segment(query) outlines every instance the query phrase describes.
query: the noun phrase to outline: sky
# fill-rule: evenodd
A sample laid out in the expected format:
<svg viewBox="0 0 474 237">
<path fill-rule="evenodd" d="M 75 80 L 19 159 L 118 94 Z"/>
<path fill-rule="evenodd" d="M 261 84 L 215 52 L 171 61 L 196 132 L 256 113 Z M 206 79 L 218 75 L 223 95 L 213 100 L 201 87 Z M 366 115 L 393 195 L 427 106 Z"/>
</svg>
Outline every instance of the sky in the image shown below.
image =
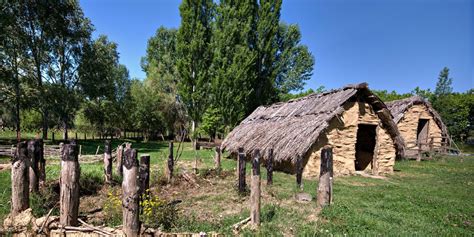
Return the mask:
<svg viewBox="0 0 474 237">
<path fill-rule="evenodd" d="M 474 87 L 474 1 L 468 0 L 283 0 L 281 15 L 281 21 L 291 24 L 296 24 L 301 28 L 302 38 L 301 43 L 307 45 L 315 58 L 315 63 L 312 78 L 306 82 L 305 89 L 315 89 L 322 85 L 327 89 L 338 88 L 348 84 L 368 82 L 371 89 L 394 91 L 401 93 L 409 92 L 417 86 L 423 89 L 435 89 L 438 74 L 446 65 L 450 70 L 454 91 L 463 92 Z M 170 0 L 80 0 L 85 16 L 90 18 L 95 27 L 94 37 L 102 34 L 107 35 L 109 39 L 117 43 L 121 63 L 128 67 L 131 78 L 146 78 L 140 66 L 140 60 L 146 53 L 147 42 L 161 25 L 171 28 L 178 28 L 180 23 L 179 8 L 180 1 Z"/>
</svg>

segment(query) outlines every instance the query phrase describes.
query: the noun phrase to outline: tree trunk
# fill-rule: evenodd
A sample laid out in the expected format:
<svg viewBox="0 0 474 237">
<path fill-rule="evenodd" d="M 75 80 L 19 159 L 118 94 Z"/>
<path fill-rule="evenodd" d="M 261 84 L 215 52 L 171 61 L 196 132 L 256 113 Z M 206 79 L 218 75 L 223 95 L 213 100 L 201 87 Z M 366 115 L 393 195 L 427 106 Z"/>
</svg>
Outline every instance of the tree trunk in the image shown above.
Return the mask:
<svg viewBox="0 0 474 237">
<path fill-rule="evenodd" d="M 39 148 L 39 142 L 36 140 L 32 140 L 28 141 L 28 146 L 27 151 L 28 149 L 29 169 L 29 191 L 37 193 L 39 190 L 39 163 L 40 159 Z"/>
<path fill-rule="evenodd" d="M 173 142 L 170 142 L 169 145 L 169 155 L 166 168 L 167 182 L 169 183 L 173 182 L 172 181 L 174 166 L 173 149 Z"/>
<path fill-rule="evenodd" d="M 131 149 L 127 148 L 124 153 L 123 174 L 122 190 L 123 192 L 122 198 L 123 222 L 123 230 L 127 237 L 131 237 L 138 236 L 140 226 L 139 219 L 139 205 L 138 182 L 138 171 L 137 152 L 135 149 Z"/>
<path fill-rule="evenodd" d="M 317 200 L 318 208 L 322 208 L 328 205 L 332 202 L 332 195 L 333 173 L 333 161 L 332 148 L 329 146 L 325 146 L 321 152 L 321 159 L 320 174 L 318 187 L 317 194 Z"/>
<path fill-rule="evenodd" d="M 104 165 L 104 170 L 105 182 L 109 184 L 112 183 L 112 151 L 111 142 L 110 140 L 106 140 L 104 150 L 105 148 L 104 155 L 104 159 L 103 157 Z"/>
<path fill-rule="evenodd" d="M 121 178 L 123 175 L 123 165 L 122 167 L 123 159 L 123 147 L 121 144 L 117 149 L 117 158 L 116 156 L 117 162 L 117 173 Z"/>
<path fill-rule="evenodd" d="M 61 165 L 60 188 L 60 224 L 64 226 L 77 226 L 78 222 L 79 204 L 79 190 L 80 168 L 78 160 L 78 145 L 73 143 L 74 144 L 65 144 L 62 146 L 61 157 Z"/>
<path fill-rule="evenodd" d="M 29 168 L 27 152 L 27 146 L 26 142 L 18 142 L 16 151 L 15 155 L 12 161 L 12 168 L 11 175 L 12 189 L 11 212 L 13 216 L 29 208 L 29 179 L 28 174 Z"/>
<path fill-rule="evenodd" d="M 240 193 L 244 193 L 246 188 L 246 181 L 245 179 L 246 171 L 245 154 L 243 148 L 239 148 L 238 151 L 238 167 L 237 171 L 238 173 L 238 190 Z"/>
<path fill-rule="evenodd" d="M 261 199 L 260 180 L 260 153 L 258 149 L 257 148 L 254 152 L 252 159 L 252 165 L 251 188 L 250 200 L 251 204 L 251 224 L 255 226 L 259 226 L 260 224 L 260 203 Z"/>
<path fill-rule="evenodd" d="M 221 150 L 219 146 L 216 146 L 215 149 L 215 168 L 218 174 L 220 174 L 221 166 Z"/>
<path fill-rule="evenodd" d="M 139 189 L 139 193 L 140 197 L 143 197 L 143 195 L 147 196 L 149 192 L 150 171 L 150 155 L 146 154 L 142 155 L 141 155 L 140 159 L 139 170 L 139 178 L 140 176 L 139 184 L 140 182 Z"/>
<path fill-rule="evenodd" d="M 67 140 L 68 138 L 68 131 L 67 118 L 65 118 L 67 117 L 63 118 L 63 140 Z"/>
<path fill-rule="evenodd" d="M 273 160 L 274 162 L 273 153 L 273 149 L 270 149 L 268 159 L 266 164 L 267 172 L 267 185 L 272 185 L 273 183 Z"/>
<path fill-rule="evenodd" d="M 43 187 L 45 185 L 46 179 L 46 161 L 44 157 L 44 143 L 42 139 L 38 139 L 38 146 L 39 152 L 38 150 L 39 160 L 39 165 L 38 169 L 39 173 L 39 186 Z"/>
</svg>

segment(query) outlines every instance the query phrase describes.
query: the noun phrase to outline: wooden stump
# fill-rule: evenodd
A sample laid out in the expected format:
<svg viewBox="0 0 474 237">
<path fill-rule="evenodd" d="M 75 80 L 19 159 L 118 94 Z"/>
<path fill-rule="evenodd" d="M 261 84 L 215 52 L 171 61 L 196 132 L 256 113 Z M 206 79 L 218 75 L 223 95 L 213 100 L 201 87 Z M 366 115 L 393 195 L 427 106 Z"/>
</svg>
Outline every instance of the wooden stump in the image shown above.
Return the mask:
<svg viewBox="0 0 474 237">
<path fill-rule="evenodd" d="M 221 151 L 220 146 L 216 146 L 215 149 L 215 168 L 218 174 L 220 174 L 221 168 Z"/>
<path fill-rule="evenodd" d="M 237 162 L 238 168 L 237 170 L 238 174 L 238 190 L 240 193 L 244 193 L 246 189 L 246 182 L 245 177 L 246 173 L 246 169 L 245 154 L 243 148 L 239 148 L 238 151 L 238 164 Z"/>
<path fill-rule="evenodd" d="M 123 147 L 121 144 L 117 149 L 117 158 L 116 156 L 117 164 L 117 173 L 121 178 L 123 175 L 123 169 L 122 165 L 123 161 Z"/>
<path fill-rule="evenodd" d="M 77 226 L 78 222 L 79 195 L 79 191 L 80 167 L 78 161 L 78 144 L 64 144 L 62 148 L 61 157 L 61 165 L 60 188 L 60 224 L 64 226 Z"/>
<path fill-rule="evenodd" d="M 39 191 L 39 162 L 41 158 L 40 157 L 39 150 L 40 150 L 39 146 L 39 142 L 36 140 L 31 140 L 29 141 L 28 142 L 28 146 L 27 151 L 28 149 L 29 170 L 29 191 L 31 192 L 35 192 L 35 193 Z"/>
<path fill-rule="evenodd" d="M 321 159 L 320 174 L 318 187 L 317 194 L 317 200 L 318 208 L 322 208 L 332 203 L 332 195 L 333 173 L 333 161 L 332 148 L 329 146 L 325 146 L 321 152 Z"/>
<path fill-rule="evenodd" d="M 300 155 L 297 156 L 296 165 L 296 178 L 297 186 L 299 189 L 303 189 L 302 178 L 303 168 L 302 159 Z"/>
<path fill-rule="evenodd" d="M 123 193 L 122 198 L 123 224 L 123 230 L 127 237 L 134 236 L 138 236 L 140 226 L 139 219 L 139 195 L 138 191 L 139 187 L 137 176 L 138 176 L 138 170 L 137 151 L 134 149 L 130 149 L 126 148 L 124 152 L 123 167 L 123 176 L 122 189 Z"/>
<path fill-rule="evenodd" d="M 106 140 L 105 142 L 104 153 L 103 162 L 104 160 L 104 170 L 105 182 L 110 184 L 112 181 L 112 151 L 111 142 L 110 140 Z"/>
<path fill-rule="evenodd" d="M 169 144 L 169 154 L 167 162 L 166 170 L 165 172 L 167 176 L 167 182 L 170 183 L 172 182 L 174 166 L 173 149 L 173 143 L 172 140 Z"/>
<path fill-rule="evenodd" d="M 267 185 L 272 185 L 273 183 L 273 163 L 274 159 L 273 154 L 273 149 L 270 149 L 269 151 L 268 158 L 266 163 L 267 175 Z"/>
<path fill-rule="evenodd" d="M 255 226 L 259 226 L 260 224 L 260 203 L 261 199 L 260 180 L 260 154 L 259 149 L 256 149 L 253 154 L 252 159 L 252 165 L 251 188 L 250 198 L 251 206 L 251 224 Z"/>
<path fill-rule="evenodd" d="M 12 162 L 11 180 L 12 184 L 12 189 L 11 212 L 13 216 L 29 208 L 29 178 L 28 174 L 29 170 L 29 165 L 27 153 L 27 142 L 19 142 Z"/>
<path fill-rule="evenodd" d="M 139 180 L 139 194 L 142 198 L 143 194 L 147 195 L 149 192 L 150 171 L 150 155 L 146 154 L 144 154 L 140 156 L 139 171 L 139 175 L 140 179 Z"/>
</svg>

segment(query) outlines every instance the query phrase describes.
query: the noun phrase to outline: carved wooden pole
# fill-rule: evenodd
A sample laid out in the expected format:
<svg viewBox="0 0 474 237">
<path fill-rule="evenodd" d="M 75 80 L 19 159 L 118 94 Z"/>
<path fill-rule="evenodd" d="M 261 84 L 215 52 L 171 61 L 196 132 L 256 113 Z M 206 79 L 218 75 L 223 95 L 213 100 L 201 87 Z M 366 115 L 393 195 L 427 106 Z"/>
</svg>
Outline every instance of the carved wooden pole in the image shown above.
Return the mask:
<svg viewBox="0 0 474 237">
<path fill-rule="evenodd" d="M 221 151 L 220 146 L 216 146 L 215 149 L 215 168 L 218 174 L 220 174 L 221 168 Z"/>
<path fill-rule="evenodd" d="M 168 183 L 171 183 L 172 181 L 174 166 L 173 149 L 173 144 L 172 140 L 169 144 L 169 156 L 167 162 L 166 171 L 167 179 Z"/>
<path fill-rule="evenodd" d="M 144 154 L 140 156 L 139 173 L 140 180 L 139 181 L 140 184 L 139 189 L 139 193 L 141 197 L 144 194 L 148 194 L 149 190 L 150 172 L 150 155 L 146 154 Z"/>
<path fill-rule="evenodd" d="M 112 151 L 111 142 L 110 140 L 106 140 L 104 150 L 105 148 L 104 155 L 104 159 L 103 157 L 104 165 L 104 170 L 105 182 L 107 183 L 111 183 L 112 181 Z"/>
<path fill-rule="evenodd" d="M 44 157 L 44 143 L 42 139 L 38 139 L 38 155 L 39 163 L 38 170 L 39 174 L 38 176 L 39 182 L 39 186 L 42 187 L 45 185 L 46 179 L 46 161 Z"/>
<path fill-rule="evenodd" d="M 123 160 L 123 145 L 119 145 L 117 149 L 117 158 L 116 156 L 117 162 L 117 173 L 121 178 L 123 175 L 123 170 L 122 166 Z"/>
<path fill-rule="evenodd" d="M 319 183 L 317 193 L 317 203 L 319 208 L 323 208 L 323 207 L 332 203 L 332 199 L 333 169 L 333 161 L 332 148 L 329 146 L 325 146 L 321 152 L 321 161 L 320 172 Z"/>
<path fill-rule="evenodd" d="M 297 186 L 300 190 L 301 189 L 303 188 L 302 179 L 303 168 L 302 159 L 300 155 L 297 156 L 296 165 L 296 176 Z"/>
<path fill-rule="evenodd" d="M 11 212 L 13 216 L 29 208 L 29 179 L 28 174 L 29 168 L 27 152 L 27 146 L 26 142 L 18 142 L 16 150 L 15 155 L 12 161 L 11 181 L 12 183 L 12 199 Z"/>
<path fill-rule="evenodd" d="M 71 144 L 64 144 L 62 148 L 61 157 L 61 165 L 60 188 L 60 224 L 64 226 L 76 226 L 78 223 L 79 193 L 80 167 L 78 161 L 78 146 L 75 142 L 71 142 Z"/>
<path fill-rule="evenodd" d="M 237 169 L 238 175 L 238 190 L 240 193 L 244 193 L 246 188 L 246 181 L 245 179 L 246 171 L 245 154 L 243 148 L 239 148 L 238 151 L 238 171 Z"/>
<path fill-rule="evenodd" d="M 269 152 L 268 158 L 266 163 L 267 175 L 267 185 L 272 185 L 273 183 L 273 160 L 274 162 L 273 153 L 273 149 L 270 149 Z"/>
<path fill-rule="evenodd" d="M 123 193 L 122 197 L 123 223 L 123 230 L 127 237 L 134 236 L 138 236 L 140 224 L 139 221 L 139 205 L 138 180 L 137 178 L 138 174 L 138 170 L 137 151 L 133 149 L 126 148 L 124 152 L 123 167 L 123 176 L 122 189 Z"/>
<path fill-rule="evenodd" d="M 38 192 L 39 188 L 39 162 L 40 158 L 39 149 L 39 142 L 36 140 L 29 140 L 28 143 L 27 148 L 28 152 L 29 168 L 29 191 L 32 192 Z"/>
<path fill-rule="evenodd" d="M 260 201 L 261 197 L 260 182 L 260 154 L 259 149 L 256 149 L 253 154 L 252 159 L 252 165 L 251 188 L 250 200 L 251 204 L 251 224 L 257 226 L 261 225 L 260 224 Z"/>
</svg>

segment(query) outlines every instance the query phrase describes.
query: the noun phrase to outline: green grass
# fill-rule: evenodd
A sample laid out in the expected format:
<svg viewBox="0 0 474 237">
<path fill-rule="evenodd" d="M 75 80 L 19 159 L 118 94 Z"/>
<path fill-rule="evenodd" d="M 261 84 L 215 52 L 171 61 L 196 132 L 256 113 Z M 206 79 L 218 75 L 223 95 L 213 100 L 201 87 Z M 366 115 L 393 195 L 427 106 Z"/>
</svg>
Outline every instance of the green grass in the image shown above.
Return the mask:
<svg viewBox="0 0 474 237">
<path fill-rule="evenodd" d="M 395 168 L 396 172 L 385 180 L 373 179 L 359 176 L 335 177 L 333 205 L 323 210 L 319 217 L 315 216 L 316 202 L 304 204 L 294 202 L 293 195 L 297 192 L 294 176 L 281 173 L 274 173 L 274 186 L 268 187 L 262 182 L 262 225 L 258 231 L 244 230 L 243 235 L 365 235 L 417 235 L 430 236 L 434 235 L 467 236 L 474 236 L 474 157 L 458 157 L 439 157 L 435 160 L 419 162 L 413 161 L 397 161 Z M 139 154 L 150 154 L 153 167 L 151 181 L 156 193 L 170 200 L 175 199 L 184 200 L 178 205 L 179 217 L 172 230 L 177 231 L 215 231 L 227 234 L 233 234 L 230 226 L 249 215 L 248 196 L 239 196 L 233 187 L 235 183 L 234 168 L 236 164 L 234 160 L 222 159 L 223 169 L 226 175 L 219 177 L 202 175 L 199 188 L 178 183 L 173 186 L 159 186 L 159 182 L 154 180 L 160 175 L 167 156 L 167 144 L 162 142 L 152 142 L 144 143 L 132 141 Z M 81 186 L 85 191 L 84 195 L 96 195 L 103 183 L 101 163 L 81 165 Z M 10 172 L 3 170 L 0 174 L 0 222 L 10 210 Z M 201 159 L 200 168 L 202 172 L 213 167 L 212 150 L 203 150 L 197 152 Z M 189 143 L 185 143 L 184 149 L 178 165 L 192 164 L 194 153 Z M 103 141 L 79 141 L 83 148 L 83 153 L 94 154 L 98 145 L 103 146 Z M 47 170 L 48 183 L 55 183 L 60 173 L 58 164 L 51 164 Z M 304 191 L 316 197 L 317 180 L 304 180 Z M 113 140 L 113 146 L 120 144 L 124 140 Z M 262 180 L 267 177 L 262 169 Z M 40 209 L 38 203 L 31 206 Z M 250 172 L 249 165 L 246 172 Z M 120 189 L 120 185 L 113 188 Z"/>
</svg>

